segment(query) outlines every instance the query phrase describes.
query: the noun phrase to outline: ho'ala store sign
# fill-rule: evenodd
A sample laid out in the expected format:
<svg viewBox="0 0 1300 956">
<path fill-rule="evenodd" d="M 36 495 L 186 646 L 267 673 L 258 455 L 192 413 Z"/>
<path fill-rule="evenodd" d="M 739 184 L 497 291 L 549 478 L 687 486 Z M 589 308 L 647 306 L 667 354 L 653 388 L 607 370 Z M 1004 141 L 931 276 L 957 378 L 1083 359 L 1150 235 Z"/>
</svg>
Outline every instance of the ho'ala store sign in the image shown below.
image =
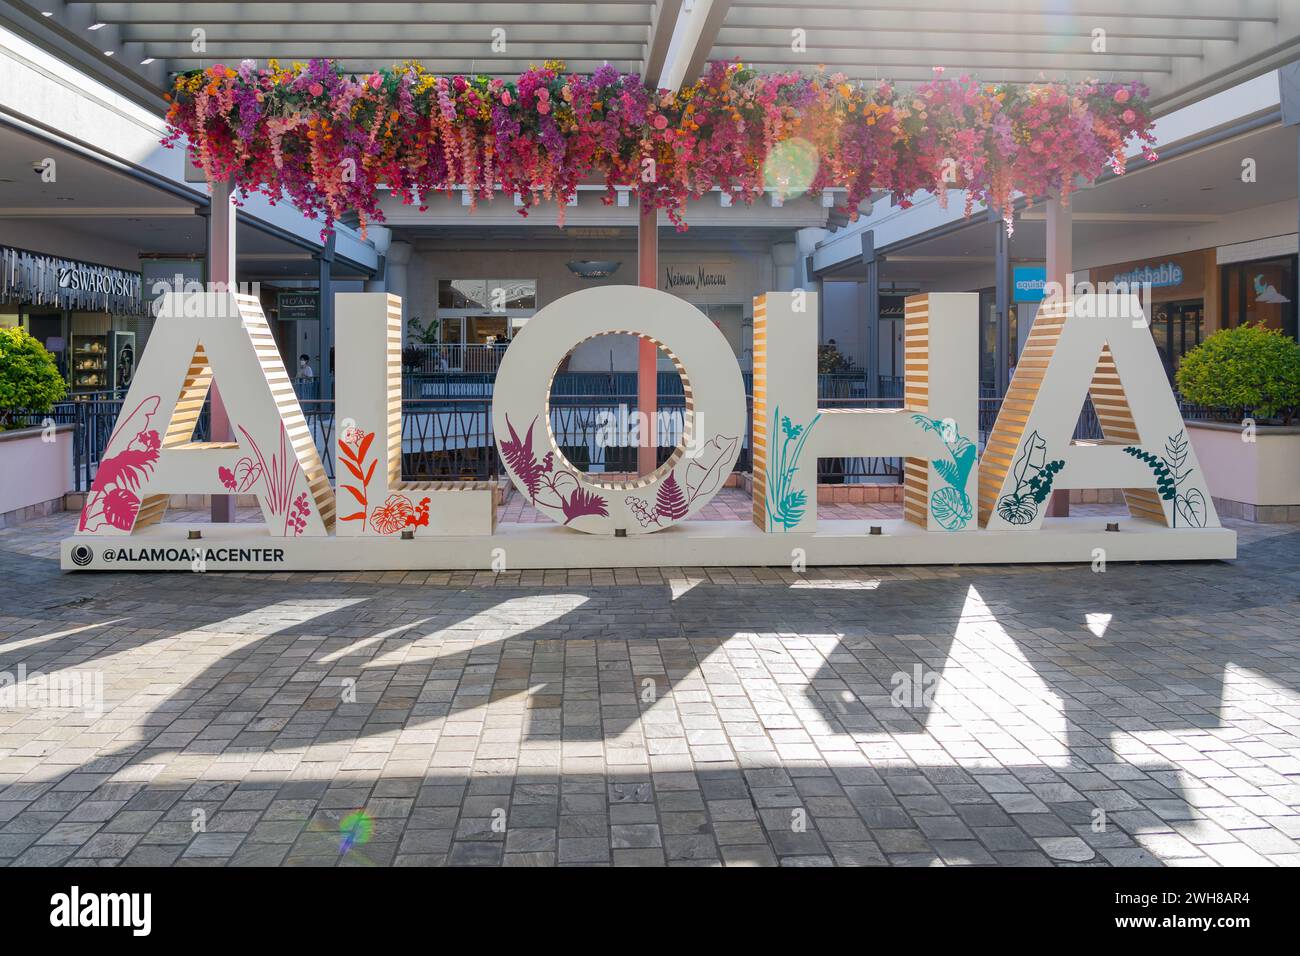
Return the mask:
<svg viewBox="0 0 1300 956">
<path fill-rule="evenodd" d="M 112 267 L 70 260 L 0 245 L 0 300 L 77 311 L 102 311 L 118 314 L 145 315 L 141 274 Z"/>
<path fill-rule="evenodd" d="M 725 484 L 747 439 L 747 398 L 740 369 L 724 336 L 688 302 L 659 290 L 613 285 L 575 292 L 541 309 L 516 336 L 500 365 L 490 413 L 496 449 L 516 493 L 551 522 L 498 524 L 495 483 L 403 481 L 400 367 L 401 302 L 381 292 L 336 295 L 336 429 L 327 435 L 337 466 L 332 484 L 277 352 L 261 346 L 270 336 L 257 299 L 215 292 L 162 309 L 73 535 L 61 543 L 64 569 L 493 569 L 654 566 L 876 564 L 1204 559 L 1236 557 L 1235 533 L 1221 527 L 1200 467 L 1135 296 L 1111 294 L 1101 303 L 1049 302 L 1040 310 L 1002 411 L 979 454 L 978 295 L 969 293 L 923 294 L 907 299 L 904 329 L 909 356 L 903 408 L 873 410 L 818 407 L 815 294 L 800 291 L 762 294 L 754 301 L 753 500 L 750 520 L 692 521 Z M 567 459 L 552 428 L 549 389 L 555 370 L 578 343 L 611 332 L 638 333 L 664 348 L 688 383 L 682 438 L 666 462 L 649 475 L 623 482 L 583 472 Z M 904 460 L 904 516 L 876 524 L 819 515 L 816 478 L 819 457 L 898 456 Z M 172 494 L 239 494 L 256 498 L 263 523 L 195 525 L 163 522 Z M 1051 493 L 1076 488 L 1121 488 L 1130 514 L 1111 532 L 1112 516 L 1047 517 Z M 212 381 L 218 383 L 234 433 L 229 444 L 188 441 Z M 1101 409 L 1107 441 L 1087 444 L 1071 438 L 1086 397 Z"/>
</svg>

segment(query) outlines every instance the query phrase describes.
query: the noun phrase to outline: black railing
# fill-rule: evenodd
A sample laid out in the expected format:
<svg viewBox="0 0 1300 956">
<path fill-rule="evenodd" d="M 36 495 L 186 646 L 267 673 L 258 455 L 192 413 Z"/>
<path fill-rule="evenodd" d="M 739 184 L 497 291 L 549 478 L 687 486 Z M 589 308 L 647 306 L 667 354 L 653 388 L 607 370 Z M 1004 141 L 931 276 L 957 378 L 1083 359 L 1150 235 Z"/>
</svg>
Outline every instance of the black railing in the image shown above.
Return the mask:
<svg viewBox="0 0 1300 956">
<path fill-rule="evenodd" d="M 424 394 L 403 399 L 403 477 L 408 480 L 491 479 L 505 474 L 497 455 L 492 420 L 490 382 L 459 374 L 443 378 L 429 377 L 416 390 Z M 636 469 L 635 433 L 629 430 L 637 412 L 634 373 L 567 373 L 557 376 L 551 398 L 551 429 L 572 464 L 589 471 L 627 473 Z M 49 413 L 24 413 L 11 417 L 17 426 L 39 427 L 49 422 L 74 425 L 74 486 L 79 492 L 89 488 L 124 402 L 121 393 L 85 393 L 55 405 Z M 884 456 L 824 458 L 818 461 L 818 481 L 824 483 L 902 482 L 901 459 Z M 677 373 L 660 373 L 658 461 L 667 459 L 680 436 L 685 414 L 685 399 Z M 819 376 L 820 405 L 835 408 L 901 408 L 902 396 L 868 398 L 855 383 L 864 381 L 856 372 L 845 375 Z M 303 397 L 299 401 L 330 479 L 334 477 L 334 401 Z M 993 394 L 979 398 L 979 444 L 982 450 L 994 426 L 1002 400 Z M 1074 435 L 1077 440 L 1102 439 L 1102 432 L 1092 403 L 1086 399 Z M 751 471 L 752 397 L 746 399 L 749 421 L 735 471 Z M 206 404 L 193 435 L 196 441 L 209 440 Z M 1187 418 L 1209 417 L 1208 411 L 1183 405 Z"/>
</svg>

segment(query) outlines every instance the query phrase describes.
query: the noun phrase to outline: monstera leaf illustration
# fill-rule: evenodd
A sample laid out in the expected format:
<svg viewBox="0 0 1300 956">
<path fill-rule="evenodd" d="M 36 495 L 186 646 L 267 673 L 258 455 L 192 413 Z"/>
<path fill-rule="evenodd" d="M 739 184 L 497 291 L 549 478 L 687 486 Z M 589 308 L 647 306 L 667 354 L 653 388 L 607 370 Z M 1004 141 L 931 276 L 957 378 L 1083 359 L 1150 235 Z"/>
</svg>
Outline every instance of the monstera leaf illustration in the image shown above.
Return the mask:
<svg viewBox="0 0 1300 956">
<path fill-rule="evenodd" d="M 690 460 L 686 468 L 686 498 L 688 504 L 695 501 L 699 496 L 710 494 L 720 486 L 726 477 L 726 467 L 738 444 L 739 438 L 718 435 L 706 443 L 698 455 Z"/>
<path fill-rule="evenodd" d="M 939 525 L 946 530 L 955 530 L 965 527 L 972 515 L 972 507 L 969 496 L 953 487 L 944 487 L 935 492 L 931 498 L 931 508 L 933 516 Z"/>
<path fill-rule="evenodd" d="M 1031 523 L 1037 515 L 1037 507 L 1032 498 L 1023 499 L 1014 495 L 1008 495 L 999 500 L 997 508 L 998 514 L 1007 522 L 1014 525 L 1023 525 Z"/>
<path fill-rule="evenodd" d="M 108 523 L 119 530 L 128 531 L 132 529 L 140 504 L 138 496 L 132 491 L 120 486 L 114 486 L 105 494 L 103 504 L 103 516 Z"/>
<path fill-rule="evenodd" d="M 79 520 L 79 531 L 93 533 L 106 524 L 120 530 L 131 530 L 140 504 L 138 492 L 145 479 L 150 475 L 159 456 L 161 441 L 157 431 L 148 427 L 159 409 L 159 396 L 150 396 L 142 401 L 130 414 L 123 417 L 111 436 L 105 450 L 114 452 L 102 459 Z M 134 436 L 123 445 L 122 437 L 127 435 Z"/>
<path fill-rule="evenodd" d="M 409 498 L 399 494 L 392 494 L 385 502 L 374 510 L 371 516 L 371 524 L 373 529 L 380 534 L 392 534 L 406 527 L 413 522 L 414 509 Z"/>
</svg>

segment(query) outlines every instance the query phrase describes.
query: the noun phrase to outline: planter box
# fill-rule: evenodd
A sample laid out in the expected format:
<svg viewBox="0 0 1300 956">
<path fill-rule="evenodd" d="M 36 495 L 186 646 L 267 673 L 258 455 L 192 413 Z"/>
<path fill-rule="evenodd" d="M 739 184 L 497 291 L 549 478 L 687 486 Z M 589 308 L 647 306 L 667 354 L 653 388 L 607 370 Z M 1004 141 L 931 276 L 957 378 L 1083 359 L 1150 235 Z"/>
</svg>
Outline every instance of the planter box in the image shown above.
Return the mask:
<svg viewBox="0 0 1300 956">
<path fill-rule="evenodd" d="M 1187 431 L 1206 477 L 1210 492 L 1220 516 L 1239 518 L 1259 522 L 1277 522 L 1300 521 L 1300 426 L 1257 426 L 1254 442 L 1242 441 L 1242 428 L 1237 423 L 1187 422 Z"/>
<path fill-rule="evenodd" d="M 63 510 L 63 496 L 72 488 L 74 425 L 55 425 L 52 442 L 45 440 L 46 429 L 38 427 L 0 432 L 0 527 L 5 527 Z"/>
</svg>

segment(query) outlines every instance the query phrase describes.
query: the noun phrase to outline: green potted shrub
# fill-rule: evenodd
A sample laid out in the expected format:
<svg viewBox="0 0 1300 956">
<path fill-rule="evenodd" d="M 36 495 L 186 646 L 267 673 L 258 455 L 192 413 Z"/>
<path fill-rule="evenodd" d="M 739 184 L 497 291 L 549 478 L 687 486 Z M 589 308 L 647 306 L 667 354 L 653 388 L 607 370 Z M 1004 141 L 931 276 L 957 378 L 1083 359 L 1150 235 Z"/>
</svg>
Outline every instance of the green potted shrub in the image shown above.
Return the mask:
<svg viewBox="0 0 1300 956">
<path fill-rule="evenodd" d="M 43 415 L 66 394 L 67 387 L 51 355 L 40 343 L 21 328 L 0 327 L 0 473 L 13 480 L 0 481 L 0 527 L 50 513 L 63 507 L 63 495 L 71 488 L 72 466 L 72 425 L 25 427 L 19 416 L 24 413 Z"/>
<path fill-rule="evenodd" d="M 1248 417 L 1267 420 L 1278 418 L 1288 424 L 1300 410 L 1300 344 L 1276 330 L 1257 325 L 1243 325 L 1217 332 L 1185 355 L 1176 375 L 1178 388 L 1186 401 L 1220 411 L 1220 417 L 1235 421 Z"/>
<path fill-rule="evenodd" d="M 54 358 L 40 342 L 20 327 L 0 327 L 0 431 L 14 426 L 16 414 L 26 412 L 45 413 L 66 394 L 66 383 L 59 373 Z"/>
<path fill-rule="evenodd" d="M 1243 325 L 1215 333 L 1184 356 L 1175 378 L 1183 400 L 1210 410 L 1210 419 L 1187 421 L 1188 431 L 1221 516 L 1261 521 L 1300 521 L 1300 428 L 1294 424 L 1300 412 L 1300 343 L 1278 331 L 1258 325 Z"/>
</svg>

